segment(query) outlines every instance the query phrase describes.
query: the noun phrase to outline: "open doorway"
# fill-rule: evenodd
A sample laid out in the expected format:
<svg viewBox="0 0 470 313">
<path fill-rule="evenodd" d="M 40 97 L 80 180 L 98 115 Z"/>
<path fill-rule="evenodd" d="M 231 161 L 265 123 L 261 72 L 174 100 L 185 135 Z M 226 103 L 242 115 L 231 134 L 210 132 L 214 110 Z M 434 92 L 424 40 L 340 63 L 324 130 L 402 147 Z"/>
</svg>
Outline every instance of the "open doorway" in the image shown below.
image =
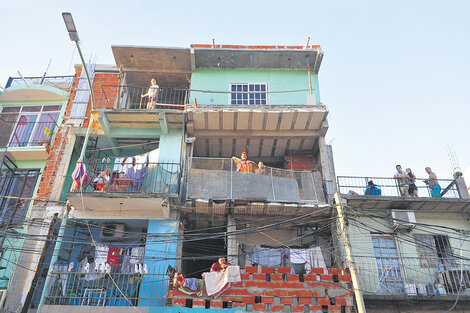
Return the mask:
<svg viewBox="0 0 470 313">
<path fill-rule="evenodd" d="M 196 237 L 191 238 L 183 243 L 183 256 L 182 269 L 184 277 L 191 278 L 201 278 L 201 274 L 209 271 L 213 263 L 216 262 L 219 257 L 226 257 L 227 252 L 224 238 L 211 238 L 200 240 L 194 240 Z M 215 234 L 199 234 L 198 238 L 209 237 L 213 237 Z"/>
</svg>

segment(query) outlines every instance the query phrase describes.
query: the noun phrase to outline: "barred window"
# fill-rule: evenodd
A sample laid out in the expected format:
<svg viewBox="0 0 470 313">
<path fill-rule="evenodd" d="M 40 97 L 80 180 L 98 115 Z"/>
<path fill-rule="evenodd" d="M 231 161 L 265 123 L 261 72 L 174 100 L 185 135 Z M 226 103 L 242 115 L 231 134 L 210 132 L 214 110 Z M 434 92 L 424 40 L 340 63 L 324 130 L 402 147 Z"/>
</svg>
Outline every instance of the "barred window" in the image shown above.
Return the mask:
<svg viewBox="0 0 470 313">
<path fill-rule="evenodd" d="M 431 235 L 419 234 L 415 235 L 415 239 L 419 256 L 420 258 L 420 262 L 422 267 L 438 267 L 439 265 L 452 266 L 455 264 L 452 251 L 448 237 L 444 235 Z"/>
<path fill-rule="evenodd" d="M 263 105 L 267 104 L 267 83 L 231 83 L 230 86 L 231 95 L 230 99 L 230 103 L 234 105 Z"/>
</svg>

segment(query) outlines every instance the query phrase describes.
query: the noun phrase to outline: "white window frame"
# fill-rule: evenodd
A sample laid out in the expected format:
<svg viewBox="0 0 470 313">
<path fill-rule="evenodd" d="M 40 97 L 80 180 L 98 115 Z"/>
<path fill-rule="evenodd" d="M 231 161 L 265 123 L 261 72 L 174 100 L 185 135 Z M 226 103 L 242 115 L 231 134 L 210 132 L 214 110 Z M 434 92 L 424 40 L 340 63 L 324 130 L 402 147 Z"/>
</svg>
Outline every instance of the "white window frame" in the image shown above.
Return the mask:
<svg viewBox="0 0 470 313">
<path fill-rule="evenodd" d="M 267 82 L 234 82 L 229 84 L 229 90 L 230 94 L 228 102 L 229 105 L 269 105 L 269 92 L 268 94 L 269 87 Z M 232 100 L 235 100 L 237 102 L 240 100 L 243 102 L 246 100 L 244 99 L 231 99 L 235 93 L 232 93 L 232 86 L 239 86 L 237 85 L 246 86 L 247 92 L 242 91 L 242 93 L 236 93 L 242 95 L 247 94 L 246 103 L 236 103 L 232 103 Z M 256 103 L 257 99 L 252 99 L 254 103 L 250 103 L 250 94 L 253 94 L 255 98 L 256 94 L 265 95 L 265 99 L 259 99 L 260 103 Z M 254 86 L 258 85 L 266 87 L 264 91 L 250 91 L 250 85 Z M 265 104 L 260 102 L 265 101 Z"/>
<path fill-rule="evenodd" d="M 40 104 L 36 105 L 9 105 L 3 106 L 0 112 L 0 115 L 4 113 L 8 115 L 8 113 L 3 112 L 5 108 L 9 108 L 13 107 L 21 109 L 17 112 L 18 116 L 15 122 L 15 126 L 13 129 L 7 144 L 9 145 L 12 141 L 14 135 L 19 122 L 22 115 L 36 115 L 37 119 L 35 122 L 27 143 L 24 147 L 38 146 L 39 144 L 33 145 L 32 138 L 36 131 L 37 126 L 38 128 L 40 118 L 43 114 L 54 113 L 58 113 L 57 118 L 55 122 L 56 126 L 58 121 L 60 117 L 62 106 L 58 104 Z M 39 111 L 33 112 L 24 111 L 24 109 L 33 106 L 39 106 L 41 107 Z M 59 108 L 55 111 L 44 111 L 44 107 L 50 107 L 55 106 Z"/>
</svg>

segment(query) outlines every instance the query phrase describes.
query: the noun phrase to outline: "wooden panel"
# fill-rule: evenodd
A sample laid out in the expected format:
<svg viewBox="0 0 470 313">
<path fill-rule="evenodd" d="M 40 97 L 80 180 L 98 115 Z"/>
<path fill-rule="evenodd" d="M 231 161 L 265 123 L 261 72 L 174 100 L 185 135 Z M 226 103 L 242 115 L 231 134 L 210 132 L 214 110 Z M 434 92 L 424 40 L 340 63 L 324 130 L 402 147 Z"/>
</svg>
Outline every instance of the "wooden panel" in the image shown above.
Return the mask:
<svg viewBox="0 0 470 313">
<path fill-rule="evenodd" d="M 277 139 L 277 142 L 274 154 L 274 156 L 283 156 L 285 155 L 285 151 L 287 142 L 287 139 Z"/>
<path fill-rule="evenodd" d="M 266 128 L 264 129 L 269 130 L 276 130 L 279 118 L 279 113 L 277 112 L 272 112 L 268 113 L 267 112 Z"/>
<path fill-rule="evenodd" d="M 250 144 L 247 150 L 249 156 L 253 158 L 259 156 L 260 140 L 261 139 L 250 139 Z"/>
<path fill-rule="evenodd" d="M 197 156 L 205 156 L 205 139 L 203 138 L 196 138 L 196 140 L 194 146 L 194 154 Z"/>
<path fill-rule="evenodd" d="M 220 129 L 219 120 L 219 112 L 209 111 L 208 114 L 208 128 L 211 130 L 216 130 Z"/>
<path fill-rule="evenodd" d="M 219 139 L 217 138 L 210 138 L 209 141 L 209 151 L 211 156 L 214 157 L 218 157 L 220 156 L 219 145 Z"/>
<path fill-rule="evenodd" d="M 226 112 L 221 112 L 223 118 L 223 122 L 222 129 L 227 130 L 233 130 L 234 116 L 234 112 L 228 112 L 224 111 Z"/>
<path fill-rule="evenodd" d="M 309 116 L 310 113 L 300 110 L 299 109 L 296 121 L 294 127 L 295 130 L 302 130 L 306 128 Z"/>
<path fill-rule="evenodd" d="M 195 129 L 205 129 L 205 117 L 204 112 L 194 112 L 194 125 Z"/>
<path fill-rule="evenodd" d="M 263 145 L 262 149 L 261 156 L 271 156 L 272 148 L 274 140 L 275 139 L 264 139 L 263 141 Z"/>
<path fill-rule="evenodd" d="M 253 111 L 252 125 L 251 129 L 256 130 L 261 130 L 263 125 L 264 115 L 264 113 L 260 111 Z"/>
<path fill-rule="evenodd" d="M 225 138 L 223 139 L 222 140 L 222 157 L 232 157 L 232 138 Z"/>
<path fill-rule="evenodd" d="M 237 157 L 240 157 L 240 155 L 244 150 L 245 152 L 247 147 L 246 144 L 247 140 L 243 138 L 237 138 L 236 141 L 236 148 L 235 153 Z"/>
<path fill-rule="evenodd" d="M 304 150 L 310 150 L 312 149 L 315 142 L 315 138 L 307 138 L 304 140 L 303 149 Z"/>
<path fill-rule="evenodd" d="M 248 126 L 249 118 L 249 114 L 250 114 L 248 110 L 240 110 L 238 111 L 237 124 L 237 129 L 240 130 L 247 130 L 249 125 Z"/>
<path fill-rule="evenodd" d="M 293 117 L 294 117 L 294 112 L 283 112 L 281 115 L 282 121 L 281 119 L 280 129 L 283 130 L 287 130 L 291 129 Z"/>
<path fill-rule="evenodd" d="M 312 118 L 310 122 L 308 130 L 309 129 L 319 129 L 323 121 L 324 117 L 325 114 L 322 112 L 316 112 L 312 114 Z"/>
<path fill-rule="evenodd" d="M 301 141 L 301 139 L 298 139 L 292 138 L 290 142 L 290 146 L 289 148 L 290 150 L 295 151 L 299 150 L 300 145 Z"/>
</svg>

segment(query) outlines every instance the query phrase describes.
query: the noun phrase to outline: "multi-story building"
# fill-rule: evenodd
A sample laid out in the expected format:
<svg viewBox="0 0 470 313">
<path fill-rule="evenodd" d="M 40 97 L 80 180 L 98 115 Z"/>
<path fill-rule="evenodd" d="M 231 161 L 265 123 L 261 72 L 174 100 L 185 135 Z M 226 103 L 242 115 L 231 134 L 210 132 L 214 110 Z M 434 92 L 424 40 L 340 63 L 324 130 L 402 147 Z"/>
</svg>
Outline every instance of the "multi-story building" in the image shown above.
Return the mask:
<svg viewBox="0 0 470 313">
<path fill-rule="evenodd" d="M 53 180 L 47 169 L 54 166 L 59 158 L 58 147 L 63 144 L 63 130 L 59 127 L 64 119 L 73 77 L 62 76 L 60 77 L 40 77 L 10 78 L 6 86 L 6 90 L 0 94 L 0 198 L 1 221 L 0 250 L 0 282 L 1 296 L 0 305 L 12 309 L 17 310 L 20 305 L 22 293 L 26 291 L 24 282 L 29 280 L 29 287 L 36 269 L 37 257 L 32 251 L 43 248 L 45 241 L 31 240 L 30 236 L 43 220 L 36 220 L 37 210 L 32 209 L 49 198 L 41 193 L 43 187 Z M 50 232 L 49 226 L 46 226 L 45 234 Z"/>
<path fill-rule="evenodd" d="M 338 177 L 338 184 L 348 225 L 348 234 L 352 257 L 367 312 L 446 312 L 450 311 L 469 312 L 470 303 L 469 298 L 470 275 L 468 231 L 470 230 L 469 213 L 470 200 L 464 180 L 457 173 L 453 179 L 437 179 L 442 189 L 438 197 L 433 197 L 426 182 L 428 178 L 416 179 L 417 196 L 406 197 L 404 187 L 400 186 L 400 179 L 377 177 Z M 365 192 L 370 181 L 379 187 L 382 192 Z M 340 244 L 341 259 L 347 264 L 345 252 Z"/>
<path fill-rule="evenodd" d="M 319 46 L 230 46 L 194 45 L 190 48 L 112 47 L 116 65 L 110 66 L 89 64 L 88 68 L 93 84 L 91 94 L 82 67 L 76 65 L 73 88 L 65 101 L 51 154 L 45 163 L 29 221 L 34 221 L 25 235 L 30 246 L 21 250 L 22 268 L 16 270 L 12 284 L 16 292 L 6 300 L 5 310 L 49 312 L 89 312 L 116 312 L 134 310 L 141 312 L 189 312 L 200 309 L 225 312 L 351 312 L 353 308 L 350 276 L 346 269 L 339 269 L 332 233 L 335 223 L 331 199 L 336 190 L 332 148 L 325 143 L 328 110 L 320 99 L 318 75 L 323 55 Z M 194 294 L 173 284 L 174 269 L 187 279 L 200 279 L 221 256 L 241 269 L 240 279 L 218 297 Z M 241 164 L 240 155 L 246 151 L 249 162 Z M 152 78 L 156 79 L 158 87 L 149 87 Z"/>
</svg>

